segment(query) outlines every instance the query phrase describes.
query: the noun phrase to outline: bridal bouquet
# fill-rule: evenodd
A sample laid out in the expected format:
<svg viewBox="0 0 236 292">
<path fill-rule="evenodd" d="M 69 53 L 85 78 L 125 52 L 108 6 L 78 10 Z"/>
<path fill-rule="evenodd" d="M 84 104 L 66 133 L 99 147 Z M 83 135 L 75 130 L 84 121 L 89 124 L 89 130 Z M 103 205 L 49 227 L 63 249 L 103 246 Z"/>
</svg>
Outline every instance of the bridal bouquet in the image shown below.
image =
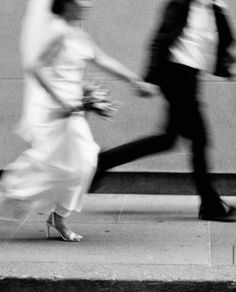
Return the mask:
<svg viewBox="0 0 236 292">
<path fill-rule="evenodd" d="M 112 116 L 112 112 L 116 111 L 116 108 L 114 106 L 114 104 L 111 99 L 109 90 L 106 89 L 99 85 L 92 83 L 85 83 L 83 87 L 83 98 L 82 100 L 84 109 L 87 111 L 92 111 L 104 117 L 110 117 Z"/>
</svg>

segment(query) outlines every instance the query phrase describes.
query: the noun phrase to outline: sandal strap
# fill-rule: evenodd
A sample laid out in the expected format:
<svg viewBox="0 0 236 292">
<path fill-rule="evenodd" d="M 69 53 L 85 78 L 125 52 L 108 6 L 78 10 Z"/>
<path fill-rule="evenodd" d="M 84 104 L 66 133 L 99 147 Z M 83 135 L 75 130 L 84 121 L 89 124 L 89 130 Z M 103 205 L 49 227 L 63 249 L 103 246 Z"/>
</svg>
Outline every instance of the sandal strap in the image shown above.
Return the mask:
<svg viewBox="0 0 236 292">
<path fill-rule="evenodd" d="M 70 241 L 78 241 L 82 240 L 83 237 L 80 235 L 73 232 L 71 232 L 69 238 Z"/>
</svg>

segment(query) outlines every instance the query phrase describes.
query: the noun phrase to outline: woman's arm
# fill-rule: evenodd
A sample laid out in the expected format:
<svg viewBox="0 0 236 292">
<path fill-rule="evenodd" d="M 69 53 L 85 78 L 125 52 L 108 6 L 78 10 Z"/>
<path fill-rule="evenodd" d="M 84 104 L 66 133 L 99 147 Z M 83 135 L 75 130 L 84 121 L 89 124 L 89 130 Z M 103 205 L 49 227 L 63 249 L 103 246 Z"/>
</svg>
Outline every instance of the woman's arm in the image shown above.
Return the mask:
<svg viewBox="0 0 236 292">
<path fill-rule="evenodd" d="M 25 72 L 30 75 L 34 77 L 38 82 L 54 100 L 59 105 L 63 108 L 63 111 L 70 113 L 73 109 L 82 105 L 78 99 L 78 103 L 69 105 L 65 104 L 61 99 L 55 92 L 48 81 L 44 74 L 42 69 L 47 66 L 51 64 L 55 54 L 60 48 L 63 42 L 64 36 L 62 31 L 55 32 L 48 34 L 47 38 L 41 42 L 41 46 L 38 50 L 36 54 L 32 57 L 25 61 L 24 68 Z"/>
<path fill-rule="evenodd" d="M 93 60 L 95 64 L 104 70 L 121 79 L 132 84 L 138 91 L 139 95 L 144 96 L 152 96 L 156 94 L 156 88 L 152 85 L 145 82 L 139 76 L 122 64 L 102 51 L 102 50 L 95 46 L 95 59 Z"/>
</svg>

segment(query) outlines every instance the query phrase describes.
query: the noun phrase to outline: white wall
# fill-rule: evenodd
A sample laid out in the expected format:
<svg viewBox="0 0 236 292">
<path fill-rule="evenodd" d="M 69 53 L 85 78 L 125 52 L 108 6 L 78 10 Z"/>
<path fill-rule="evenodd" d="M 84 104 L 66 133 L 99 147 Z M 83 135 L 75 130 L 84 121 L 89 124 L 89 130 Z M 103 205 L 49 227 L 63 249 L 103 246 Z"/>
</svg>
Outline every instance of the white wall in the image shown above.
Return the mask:
<svg viewBox="0 0 236 292">
<path fill-rule="evenodd" d="M 161 13 L 159 5 L 166 0 L 96 0 L 94 9 L 89 20 L 83 25 L 103 49 L 135 71 L 142 74 L 147 52 L 147 46 L 153 31 L 154 25 L 158 20 L 158 13 Z M 0 97 L 0 143 L 1 147 L 0 158 L 0 169 L 15 158 L 27 145 L 11 132 L 19 117 L 22 98 L 22 76 L 18 48 L 18 44 L 21 21 L 24 12 L 26 1 L 12 0 L 0 0 L 1 7 L 0 16 L 0 86 L 1 90 Z M 119 111 L 111 122 L 97 117 L 90 117 L 91 125 L 96 139 L 102 148 L 106 149 L 124 143 L 141 136 L 160 130 L 165 118 L 164 103 L 161 97 L 158 99 L 146 100 L 136 97 L 128 85 L 93 68 L 88 67 L 87 78 L 98 80 L 110 88 L 114 97 L 119 103 Z M 212 145 L 210 154 L 212 158 L 212 170 L 216 172 L 236 173 L 236 100 L 235 96 L 236 88 L 236 79 L 230 82 L 217 78 L 203 76 L 202 89 L 202 99 L 204 103 L 204 109 L 207 114 L 211 131 Z M 173 152 L 144 159 L 119 167 L 118 170 L 139 171 L 189 171 L 188 161 L 187 141 L 181 140 Z M 236 30 L 236 0 L 226 1 L 230 7 L 230 12 Z"/>
</svg>

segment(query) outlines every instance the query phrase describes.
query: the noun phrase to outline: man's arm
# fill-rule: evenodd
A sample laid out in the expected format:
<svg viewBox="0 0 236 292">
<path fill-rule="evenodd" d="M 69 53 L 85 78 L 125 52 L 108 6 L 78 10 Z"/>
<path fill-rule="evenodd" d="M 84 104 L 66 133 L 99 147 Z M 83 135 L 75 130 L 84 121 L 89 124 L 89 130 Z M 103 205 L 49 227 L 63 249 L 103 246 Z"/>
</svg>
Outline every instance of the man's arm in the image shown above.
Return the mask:
<svg viewBox="0 0 236 292">
<path fill-rule="evenodd" d="M 235 62 L 235 57 L 233 54 L 233 47 L 235 44 L 235 39 L 234 35 L 235 33 L 233 30 L 229 17 L 227 13 L 227 7 L 221 5 L 221 6 L 217 4 L 213 5 L 216 21 L 217 28 L 219 36 L 219 40 L 217 56 L 217 61 L 216 68 L 214 74 L 218 76 L 231 78 L 232 76 L 231 68 Z"/>
<path fill-rule="evenodd" d="M 168 56 L 170 46 L 173 42 L 181 33 L 186 23 L 189 7 L 191 0 L 170 0 L 167 5 L 164 9 L 164 15 L 161 24 L 157 30 L 151 43 L 149 60 L 148 61 L 146 73 L 144 75 L 144 80 L 154 84 L 158 84 L 159 78 L 158 74 L 161 74 L 162 67 Z"/>
</svg>

